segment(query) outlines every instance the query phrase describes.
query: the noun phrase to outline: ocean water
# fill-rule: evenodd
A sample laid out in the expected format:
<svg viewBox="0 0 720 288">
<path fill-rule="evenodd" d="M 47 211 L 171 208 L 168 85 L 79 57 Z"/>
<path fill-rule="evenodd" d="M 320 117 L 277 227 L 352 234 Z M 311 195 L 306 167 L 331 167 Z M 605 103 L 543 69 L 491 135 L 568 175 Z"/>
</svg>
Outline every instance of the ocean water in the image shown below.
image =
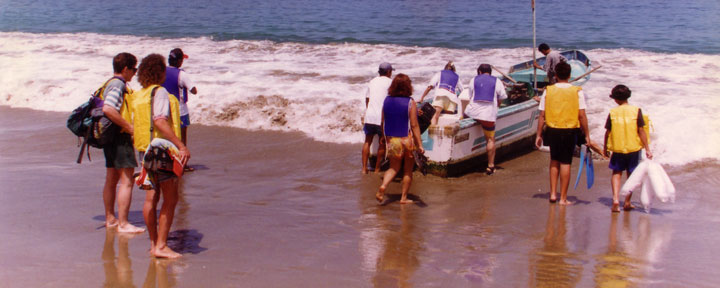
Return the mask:
<svg viewBox="0 0 720 288">
<path fill-rule="evenodd" d="M 172 48 L 181 47 L 190 57 L 183 66 L 196 82 L 200 94 L 189 101 L 193 123 L 265 130 L 300 131 L 321 142 L 358 143 L 363 139 L 360 120 L 364 107 L 363 93 L 366 83 L 376 75 L 377 65 L 385 60 L 412 78 L 417 99 L 432 75 L 449 60 L 455 61 L 462 81 L 469 81 L 479 63 L 488 62 L 503 70 L 533 57 L 530 1 L 373 1 L 307 1 L 205 1 L 200 3 L 177 1 L 126 1 L 121 4 L 99 1 L 0 1 L 0 93 L 0 105 L 55 111 L 69 111 L 79 105 L 110 75 L 112 57 L 119 52 L 129 52 L 141 58 L 150 53 L 167 54 Z M 682 2 L 640 1 L 629 3 L 622 1 L 537 1 L 537 42 L 547 42 L 556 49 L 582 49 L 601 68 L 584 87 L 588 100 L 588 115 L 594 141 L 602 142 L 606 114 L 615 104 L 607 96 L 614 85 L 624 83 L 634 91 L 630 102 L 643 108 L 653 121 L 652 146 L 659 162 L 674 165 L 720 160 L 720 94 L 720 1 L 711 0 Z M 130 86 L 141 88 L 135 79 Z"/>
</svg>

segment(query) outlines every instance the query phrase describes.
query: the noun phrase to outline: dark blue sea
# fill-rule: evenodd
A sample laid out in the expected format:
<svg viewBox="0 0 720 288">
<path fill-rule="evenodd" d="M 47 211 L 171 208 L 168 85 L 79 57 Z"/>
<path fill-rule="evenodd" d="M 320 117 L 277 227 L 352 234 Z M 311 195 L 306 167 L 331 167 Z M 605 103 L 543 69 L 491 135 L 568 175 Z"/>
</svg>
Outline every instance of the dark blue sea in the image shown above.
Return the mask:
<svg viewBox="0 0 720 288">
<path fill-rule="evenodd" d="M 89 32 L 107 34 L 161 37 L 210 37 L 214 40 L 269 40 L 279 42 L 322 43 L 385 43 L 409 46 L 458 48 L 470 49 L 527 47 L 532 45 L 532 16 L 531 1 L 345 1 L 319 0 L 291 1 L 150 1 L 24 0 L 12 1 L 4 0 L 0 5 L 0 31 L 44 33 L 71 32 Z M 660 52 L 696 53 L 713 54 L 720 53 L 720 0 L 663 1 L 641 0 L 635 1 L 613 0 L 602 1 L 586 0 L 573 1 L 539 0 L 536 4 L 537 30 L 538 43 L 543 42 L 566 49 L 626 48 Z"/>
<path fill-rule="evenodd" d="M 197 84 L 199 93 L 188 101 L 192 123 L 274 131 L 297 131 L 322 142 L 357 143 L 364 141 L 360 118 L 364 112 L 364 92 L 368 81 L 376 75 L 379 62 L 391 62 L 397 72 L 411 76 L 415 92 L 412 96 L 419 100 L 431 77 L 451 59 L 455 63 L 462 82 L 468 83 L 480 63 L 489 63 L 505 71 L 514 65 L 541 56 L 533 46 L 531 1 L 335 1 L 317 0 L 295 1 L 174 1 L 0 0 L 0 105 L 55 111 L 71 111 L 92 93 L 111 71 L 110 59 L 119 52 L 130 52 L 140 59 L 151 53 L 165 54 L 179 46 L 191 57 L 182 65 Z M 591 136 L 601 143 L 604 136 L 604 122 L 613 103 L 607 96 L 614 85 L 625 84 L 633 91 L 632 101 L 651 117 L 656 131 L 650 134 L 657 160 L 665 164 L 684 164 L 720 158 L 720 119 L 716 116 L 720 106 L 720 0 L 669 1 L 588 1 L 536 1 L 537 44 L 545 42 L 556 50 L 582 49 L 598 69 L 584 86 Z M 693 123 L 692 130 L 677 138 L 677 131 L 687 131 L 687 123 Z M 135 79 L 129 85 L 140 88 Z"/>
</svg>

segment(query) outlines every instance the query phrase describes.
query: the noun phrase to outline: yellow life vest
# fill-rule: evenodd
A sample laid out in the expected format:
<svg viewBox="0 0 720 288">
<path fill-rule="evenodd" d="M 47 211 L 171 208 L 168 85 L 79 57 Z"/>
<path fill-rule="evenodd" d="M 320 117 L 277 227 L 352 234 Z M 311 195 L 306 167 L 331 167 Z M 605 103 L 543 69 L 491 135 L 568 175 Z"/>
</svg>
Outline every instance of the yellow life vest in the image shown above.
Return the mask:
<svg viewBox="0 0 720 288">
<path fill-rule="evenodd" d="M 579 128 L 580 124 L 578 116 L 579 110 L 579 105 L 578 94 L 581 89 L 579 86 L 573 86 L 566 88 L 561 88 L 554 85 L 546 87 L 545 106 L 545 119 L 546 123 L 549 127 L 562 129 L 575 128 Z"/>
<path fill-rule="evenodd" d="M 611 128 L 607 144 L 609 150 L 613 152 L 626 154 L 638 151 L 643 148 L 642 142 L 638 133 L 637 120 L 639 108 L 628 104 L 623 104 L 610 110 L 610 114 Z M 644 127 L 647 136 L 649 137 L 649 124 L 646 122 Z M 644 120 L 648 121 L 646 116 Z"/>
<path fill-rule="evenodd" d="M 134 146 L 138 151 L 145 152 L 151 140 L 150 134 L 152 115 L 150 99 L 153 88 L 160 87 L 157 89 L 165 89 L 159 85 L 151 85 L 133 93 L 131 97 L 132 101 L 131 108 L 133 117 L 134 139 Z M 168 121 L 173 130 L 174 134 L 179 138 L 181 137 L 179 105 L 177 98 L 173 94 L 168 94 L 170 105 L 170 118 Z M 162 137 L 157 128 L 153 128 L 153 138 L 162 138 L 167 139 L 167 137 Z"/>
<path fill-rule="evenodd" d="M 129 108 L 129 103 L 132 103 L 130 99 L 133 91 L 128 85 L 124 85 L 126 86 L 126 93 L 123 95 L 124 101 L 123 105 L 121 105 L 120 114 L 124 120 L 128 122 L 128 123 L 132 123 L 132 114 Z M 113 77 L 107 81 L 102 87 L 102 93 L 100 93 L 100 97 L 104 102 L 105 96 L 105 89 L 108 83 L 115 79 L 121 80 L 116 77 Z"/>
</svg>

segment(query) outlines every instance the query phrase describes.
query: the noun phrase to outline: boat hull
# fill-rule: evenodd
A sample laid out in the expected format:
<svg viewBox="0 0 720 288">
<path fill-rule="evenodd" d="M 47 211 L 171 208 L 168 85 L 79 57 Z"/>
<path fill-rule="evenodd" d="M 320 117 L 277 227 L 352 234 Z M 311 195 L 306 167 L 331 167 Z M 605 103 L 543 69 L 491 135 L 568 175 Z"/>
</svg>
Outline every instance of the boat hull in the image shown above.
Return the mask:
<svg viewBox="0 0 720 288">
<path fill-rule="evenodd" d="M 456 177 L 486 167 L 487 163 L 487 140 L 479 123 L 472 119 L 466 118 L 444 126 L 432 127 L 422 135 L 423 147 L 429 160 L 429 173 L 443 177 Z M 532 99 L 527 101 L 499 109 L 495 135 L 496 141 L 496 159 L 501 159 L 506 156 L 522 154 L 532 150 L 539 114 L 538 103 Z"/>
</svg>

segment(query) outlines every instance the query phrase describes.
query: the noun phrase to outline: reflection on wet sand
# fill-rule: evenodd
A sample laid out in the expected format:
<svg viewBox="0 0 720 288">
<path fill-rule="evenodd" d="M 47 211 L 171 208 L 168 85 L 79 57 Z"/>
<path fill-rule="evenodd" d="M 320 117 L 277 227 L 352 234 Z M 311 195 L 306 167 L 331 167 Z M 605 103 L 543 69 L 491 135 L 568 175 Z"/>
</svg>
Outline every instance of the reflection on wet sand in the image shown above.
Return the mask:
<svg viewBox="0 0 720 288">
<path fill-rule="evenodd" d="M 101 255 L 105 276 L 105 281 L 102 287 L 137 287 L 133 283 L 133 279 L 132 262 L 129 256 L 128 247 L 129 240 L 137 236 L 133 234 L 117 233 L 116 229 L 107 229 L 106 235 Z M 174 260 L 150 258 L 149 265 L 143 287 L 175 287 L 177 284 L 173 271 Z M 118 240 L 118 252 L 116 257 L 114 244 L 116 237 Z"/>
<path fill-rule="evenodd" d="M 382 237 L 377 245 L 381 245 L 381 253 L 378 254 L 375 265 L 375 272 L 372 281 L 375 287 L 413 287 L 412 283 L 409 281 L 419 266 L 418 253 L 422 246 L 422 237 L 419 232 L 414 234 L 416 215 L 418 207 L 405 205 L 399 205 L 399 226 L 396 218 L 392 215 L 391 211 L 384 211 L 384 209 L 377 209 L 376 214 L 379 231 L 384 231 Z"/>
<path fill-rule="evenodd" d="M 536 251 L 534 256 L 536 260 L 530 264 L 531 274 L 529 287 L 573 287 L 577 285 L 582 276 L 583 265 L 582 260 L 579 255 L 568 251 L 566 240 L 567 229 L 566 224 L 566 206 L 550 204 L 549 209 L 545 233 L 543 240 L 543 246 Z"/>
<path fill-rule="evenodd" d="M 105 282 L 103 287 L 136 287 L 133 283 L 133 273 L 131 267 L 131 261 L 129 257 L 128 246 L 129 240 L 137 235 L 135 234 L 117 233 L 116 229 L 106 229 L 105 239 L 101 255 L 105 276 Z M 115 243 L 116 234 L 118 239 L 118 254 L 116 260 L 114 241 Z"/>
<path fill-rule="evenodd" d="M 143 288 L 152 288 L 156 287 L 160 288 L 175 287 L 177 284 L 177 280 L 175 276 L 172 272 L 172 268 L 175 260 L 171 259 L 151 259 L 147 271 L 146 277 L 143 284 Z"/>
<path fill-rule="evenodd" d="M 609 232 L 607 253 L 596 256 L 597 264 L 594 271 L 596 287 L 635 287 L 642 283 L 648 284 L 652 282 L 653 265 L 658 262 L 669 243 L 672 233 L 668 225 L 660 225 L 652 228 L 649 215 L 641 214 L 638 220 L 636 235 L 633 230 L 629 213 L 624 213 L 623 218 L 622 234 L 617 238 L 617 214 L 612 215 Z"/>
<path fill-rule="evenodd" d="M 594 270 L 594 279 L 597 287 L 633 287 L 637 285 L 633 278 L 639 277 L 637 266 L 640 264 L 639 261 L 631 257 L 625 250 L 626 248 L 619 245 L 617 235 L 617 224 L 620 214 L 612 213 L 608 239 L 607 252 L 596 257 L 597 264 Z M 623 233 L 630 233 L 630 213 L 623 213 Z"/>
</svg>

